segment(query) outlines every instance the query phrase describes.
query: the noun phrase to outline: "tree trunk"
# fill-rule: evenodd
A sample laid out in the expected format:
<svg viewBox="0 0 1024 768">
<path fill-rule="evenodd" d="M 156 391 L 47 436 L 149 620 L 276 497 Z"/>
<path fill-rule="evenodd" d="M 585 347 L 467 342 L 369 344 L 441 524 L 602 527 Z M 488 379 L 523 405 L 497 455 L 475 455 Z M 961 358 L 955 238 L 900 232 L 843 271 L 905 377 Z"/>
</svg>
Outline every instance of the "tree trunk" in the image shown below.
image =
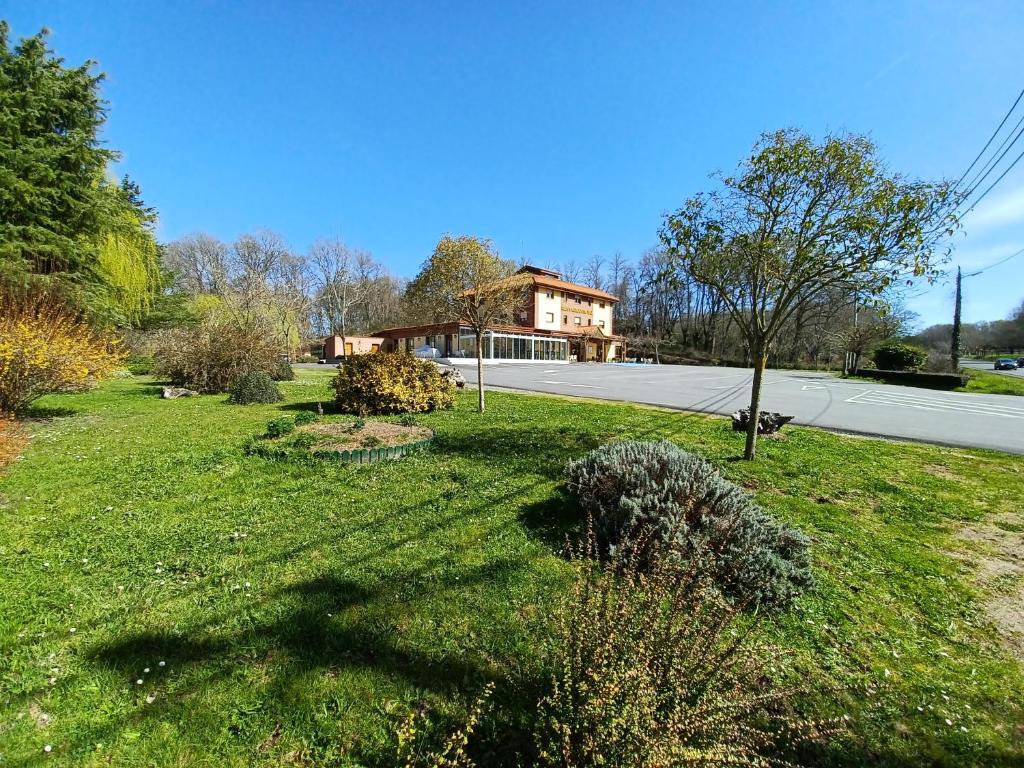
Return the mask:
<svg viewBox="0 0 1024 768">
<path fill-rule="evenodd" d="M 744 459 L 751 461 L 755 459 L 756 449 L 757 433 L 759 422 L 761 391 L 763 374 L 767 361 L 767 352 L 763 347 L 759 347 L 755 355 L 754 366 L 754 373 L 751 394 L 750 407 L 744 454 Z"/>
<path fill-rule="evenodd" d="M 480 413 L 485 413 L 485 401 L 483 377 L 483 355 L 482 344 L 483 334 L 477 330 L 476 335 L 477 361 L 478 387 L 478 409 Z"/>
</svg>

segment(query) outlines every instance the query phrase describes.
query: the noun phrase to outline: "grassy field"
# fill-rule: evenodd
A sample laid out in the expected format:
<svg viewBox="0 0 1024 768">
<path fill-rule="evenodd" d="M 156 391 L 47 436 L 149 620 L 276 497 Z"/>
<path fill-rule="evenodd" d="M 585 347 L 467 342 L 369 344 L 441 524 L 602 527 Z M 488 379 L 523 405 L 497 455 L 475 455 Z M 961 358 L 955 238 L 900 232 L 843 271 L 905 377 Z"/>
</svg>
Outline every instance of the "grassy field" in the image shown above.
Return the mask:
<svg viewBox="0 0 1024 768">
<path fill-rule="evenodd" d="M 997 373 L 973 369 L 964 369 L 970 378 L 966 386 L 957 389 L 956 391 L 995 394 L 1024 395 L 1024 378 L 1019 378 Z"/>
<path fill-rule="evenodd" d="M 735 461 L 743 444 L 726 419 L 564 399 L 491 393 L 487 415 L 473 412 L 474 393 L 461 396 L 456 410 L 421 418 L 438 433 L 432 450 L 392 463 L 368 466 L 279 462 L 244 454 L 243 446 L 271 417 L 330 400 L 326 375 L 302 371 L 280 406 L 233 406 L 214 396 L 162 402 L 152 379 L 120 379 L 86 395 L 45 398 L 35 410 L 30 447 L 0 478 L 0 765 L 240 766 L 245 765 L 389 765 L 395 726 L 413 707 L 429 707 L 439 728 L 457 720 L 487 681 L 497 682 L 496 713 L 484 721 L 476 747 L 483 765 L 513 765 L 527 741 L 528 716 L 545 676 L 536 650 L 544 616 L 567 582 L 568 568 L 556 552 L 580 524 L 559 483 L 564 462 L 608 440 L 664 437 L 703 454 L 756 493 L 760 503 L 813 536 L 818 588 L 769 630 L 793 654 L 796 672 L 819 693 L 800 702 L 807 711 L 850 715 L 850 736 L 813 759 L 827 766 L 1019 766 L 1024 764 L 1024 671 L 990 623 L 985 601 L 1010 595 L 1019 583 L 1003 576 L 986 579 L 987 543 L 962 531 L 1023 531 L 1024 463 L 1016 456 L 851 438 L 795 427 L 781 440 L 764 440 L 757 464 Z"/>
</svg>

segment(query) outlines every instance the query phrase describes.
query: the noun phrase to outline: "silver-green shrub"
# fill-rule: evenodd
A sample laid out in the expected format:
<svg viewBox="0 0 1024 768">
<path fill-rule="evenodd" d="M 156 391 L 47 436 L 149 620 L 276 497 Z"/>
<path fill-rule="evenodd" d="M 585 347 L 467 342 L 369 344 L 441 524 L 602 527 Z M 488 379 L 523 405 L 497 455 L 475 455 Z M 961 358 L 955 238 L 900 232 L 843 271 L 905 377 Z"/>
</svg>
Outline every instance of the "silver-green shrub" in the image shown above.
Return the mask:
<svg viewBox="0 0 1024 768">
<path fill-rule="evenodd" d="M 628 553 L 642 561 L 657 552 L 670 552 L 683 559 L 696 561 L 725 595 L 746 605 L 782 609 L 813 584 L 809 558 L 809 539 L 798 530 L 786 527 L 758 506 L 746 491 L 722 477 L 711 464 L 667 441 L 657 442 L 622 442 L 602 446 L 567 467 L 568 487 L 576 495 L 583 511 L 592 518 L 600 547 L 608 554 Z"/>
</svg>

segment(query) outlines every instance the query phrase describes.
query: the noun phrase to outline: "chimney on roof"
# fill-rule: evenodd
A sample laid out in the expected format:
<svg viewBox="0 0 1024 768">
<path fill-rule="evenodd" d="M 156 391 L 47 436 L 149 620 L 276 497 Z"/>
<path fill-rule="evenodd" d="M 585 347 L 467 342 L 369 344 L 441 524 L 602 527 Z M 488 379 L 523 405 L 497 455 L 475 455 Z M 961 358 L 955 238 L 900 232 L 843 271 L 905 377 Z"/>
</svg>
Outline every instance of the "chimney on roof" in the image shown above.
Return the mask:
<svg viewBox="0 0 1024 768">
<path fill-rule="evenodd" d="M 528 273 L 546 276 L 556 279 L 561 279 L 561 274 L 555 271 L 527 264 L 518 270 L 519 273 Z"/>
</svg>

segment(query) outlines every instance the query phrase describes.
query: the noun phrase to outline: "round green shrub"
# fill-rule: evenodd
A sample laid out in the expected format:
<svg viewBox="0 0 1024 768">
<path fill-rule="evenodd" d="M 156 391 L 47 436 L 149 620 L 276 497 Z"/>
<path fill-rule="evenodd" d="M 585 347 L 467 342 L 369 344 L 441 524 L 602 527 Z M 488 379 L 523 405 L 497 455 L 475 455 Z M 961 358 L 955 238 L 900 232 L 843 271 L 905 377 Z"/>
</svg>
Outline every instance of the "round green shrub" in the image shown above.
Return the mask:
<svg viewBox="0 0 1024 768">
<path fill-rule="evenodd" d="M 254 371 L 242 375 L 236 382 L 232 388 L 229 401 L 236 404 L 262 404 L 279 402 L 283 399 L 281 393 L 276 384 L 267 373 L 260 371 Z"/>
<path fill-rule="evenodd" d="M 810 569 L 809 539 L 799 531 L 783 525 L 758 506 L 747 492 L 722 477 L 710 463 L 666 441 L 658 442 L 624 442 L 605 445 L 567 466 L 568 488 L 576 495 L 582 509 L 591 517 L 599 544 L 607 554 L 639 558 L 642 564 L 664 552 L 698 564 L 725 595 L 747 604 L 779 609 L 787 607 L 814 582 Z"/>
<path fill-rule="evenodd" d="M 295 374 L 294 370 L 289 362 L 284 360 L 279 359 L 274 363 L 271 371 L 269 371 L 271 378 L 275 381 L 291 381 L 295 379 Z"/>
<path fill-rule="evenodd" d="M 926 363 L 928 358 L 927 351 L 909 344 L 898 342 L 890 342 L 877 347 L 873 353 L 873 359 L 878 370 L 905 371 L 916 371 Z"/>
<path fill-rule="evenodd" d="M 296 421 L 289 417 L 281 417 L 270 421 L 267 425 L 266 435 L 270 438 L 277 438 L 290 433 L 295 430 Z"/>
<path fill-rule="evenodd" d="M 341 363 L 335 380 L 336 404 L 340 412 L 362 414 L 385 414 L 418 413 L 453 407 L 455 399 L 455 386 L 443 377 L 436 365 L 428 361 L 420 360 L 405 352 L 356 355 L 348 357 Z"/>
<path fill-rule="evenodd" d="M 299 411 L 294 418 L 294 422 L 296 426 L 302 426 L 313 422 L 317 420 L 317 414 L 311 411 Z"/>
<path fill-rule="evenodd" d="M 148 375 L 154 370 L 155 364 L 155 360 L 153 356 L 149 355 L 130 355 L 125 362 L 125 367 L 134 375 Z"/>
</svg>

